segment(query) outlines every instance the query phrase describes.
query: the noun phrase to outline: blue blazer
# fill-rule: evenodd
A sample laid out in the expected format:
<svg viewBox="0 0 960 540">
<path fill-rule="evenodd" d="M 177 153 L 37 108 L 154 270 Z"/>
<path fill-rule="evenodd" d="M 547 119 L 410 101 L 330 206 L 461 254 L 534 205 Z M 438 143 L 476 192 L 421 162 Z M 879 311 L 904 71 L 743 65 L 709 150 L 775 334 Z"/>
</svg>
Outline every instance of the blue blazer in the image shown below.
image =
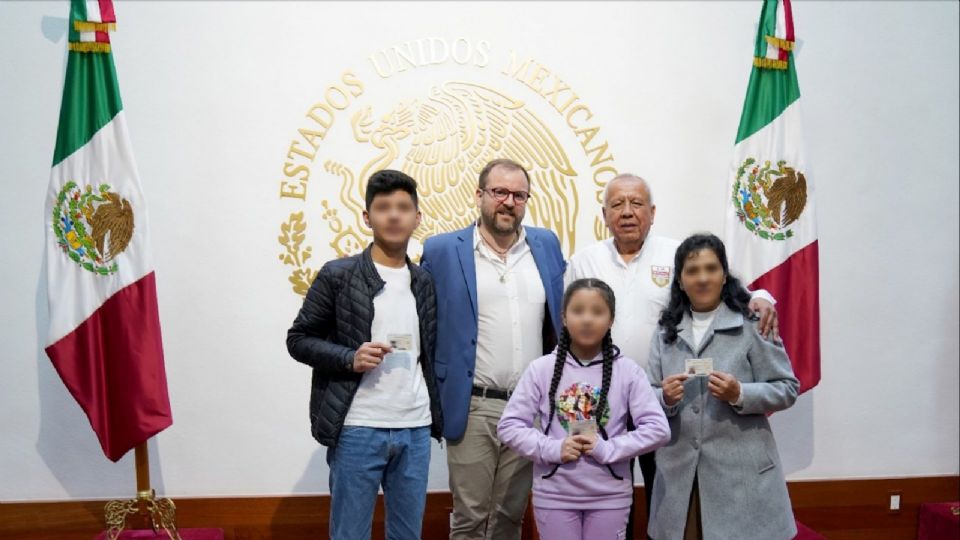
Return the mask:
<svg viewBox="0 0 960 540">
<path fill-rule="evenodd" d="M 444 419 L 443 436 L 450 440 L 462 439 L 465 430 L 475 367 L 478 324 L 477 282 L 473 239 L 475 226 L 471 225 L 465 229 L 435 236 L 425 241 L 420 265 L 433 276 L 436 289 L 438 319 L 435 367 Z M 560 313 L 563 290 L 563 278 L 566 265 L 557 236 L 547 229 L 525 226 L 526 236 L 546 294 L 547 305 L 545 310 L 554 340 L 559 334 L 561 322 Z"/>
</svg>

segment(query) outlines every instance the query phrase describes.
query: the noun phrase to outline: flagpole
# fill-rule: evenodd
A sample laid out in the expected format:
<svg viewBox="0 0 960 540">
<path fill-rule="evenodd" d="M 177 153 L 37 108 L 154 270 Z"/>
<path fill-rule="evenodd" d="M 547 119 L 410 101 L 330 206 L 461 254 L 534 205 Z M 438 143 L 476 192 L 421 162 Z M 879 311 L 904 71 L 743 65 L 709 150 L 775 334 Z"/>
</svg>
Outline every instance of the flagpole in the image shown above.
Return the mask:
<svg viewBox="0 0 960 540">
<path fill-rule="evenodd" d="M 150 485 L 149 456 L 146 440 L 135 447 L 136 478 L 137 492 L 137 498 L 142 501 L 147 500 L 153 497 L 153 492 Z"/>
<path fill-rule="evenodd" d="M 169 540 L 181 540 L 176 524 L 176 509 L 172 500 L 168 498 L 158 498 L 150 483 L 148 441 L 144 441 L 134 447 L 136 475 L 136 499 L 109 501 L 105 507 L 105 519 L 107 526 L 106 539 L 111 540 L 119 540 L 122 532 L 126 527 L 126 519 L 128 515 L 136 514 L 143 518 L 149 518 L 151 527 L 155 535 L 161 530 L 165 533 Z"/>
</svg>

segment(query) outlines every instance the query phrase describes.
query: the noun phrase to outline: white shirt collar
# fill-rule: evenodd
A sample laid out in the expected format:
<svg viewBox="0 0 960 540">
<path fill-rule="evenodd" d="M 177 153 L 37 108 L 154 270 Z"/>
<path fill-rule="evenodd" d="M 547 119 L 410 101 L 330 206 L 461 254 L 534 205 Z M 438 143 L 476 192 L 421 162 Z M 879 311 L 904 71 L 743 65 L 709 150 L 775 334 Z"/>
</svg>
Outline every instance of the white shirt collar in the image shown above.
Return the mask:
<svg viewBox="0 0 960 540">
<path fill-rule="evenodd" d="M 612 236 L 604 241 L 608 248 L 614 264 L 624 268 L 627 268 L 630 264 L 634 264 L 641 259 L 643 254 L 649 243 L 650 236 L 649 233 L 644 240 L 638 253 L 629 262 L 625 262 L 616 247 L 615 240 Z"/>
<path fill-rule="evenodd" d="M 479 231 L 480 226 L 479 221 L 475 224 L 473 236 L 473 246 L 475 251 L 480 251 L 488 256 L 497 258 L 498 256 L 495 252 L 486 245 Z M 519 234 L 518 239 L 506 254 L 516 254 L 526 248 L 526 233 L 525 228 L 522 224 L 519 229 Z"/>
</svg>

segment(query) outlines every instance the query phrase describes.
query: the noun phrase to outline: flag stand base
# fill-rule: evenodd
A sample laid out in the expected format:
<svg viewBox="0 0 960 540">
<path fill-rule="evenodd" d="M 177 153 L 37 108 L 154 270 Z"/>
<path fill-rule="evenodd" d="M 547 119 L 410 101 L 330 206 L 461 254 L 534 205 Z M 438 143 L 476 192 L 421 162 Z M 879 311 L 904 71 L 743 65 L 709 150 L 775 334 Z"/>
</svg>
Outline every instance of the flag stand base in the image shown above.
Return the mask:
<svg viewBox="0 0 960 540">
<path fill-rule="evenodd" d="M 168 498 L 157 498 L 154 490 L 150 488 L 148 455 L 146 441 L 135 447 L 137 479 L 137 498 L 128 500 L 114 500 L 107 503 L 104 510 L 108 540 L 117 540 L 126 526 L 126 520 L 129 515 L 136 514 L 143 516 L 149 516 L 151 526 L 155 534 L 159 534 L 160 529 L 164 531 L 170 540 L 181 540 L 176 524 L 176 509 L 172 500 Z"/>
<path fill-rule="evenodd" d="M 175 506 L 172 500 L 168 498 L 156 498 L 154 490 L 146 492 L 140 492 L 136 499 L 126 500 L 116 500 L 108 502 L 105 507 L 105 519 L 107 527 L 107 537 L 111 540 L 117 540 L 125 527 L 127 516 L 132 514 L 149 515 L 152 528 L 155 534 L 162 529 L 171 540 L 181 540 L 176 525 Z"/>
</svg>

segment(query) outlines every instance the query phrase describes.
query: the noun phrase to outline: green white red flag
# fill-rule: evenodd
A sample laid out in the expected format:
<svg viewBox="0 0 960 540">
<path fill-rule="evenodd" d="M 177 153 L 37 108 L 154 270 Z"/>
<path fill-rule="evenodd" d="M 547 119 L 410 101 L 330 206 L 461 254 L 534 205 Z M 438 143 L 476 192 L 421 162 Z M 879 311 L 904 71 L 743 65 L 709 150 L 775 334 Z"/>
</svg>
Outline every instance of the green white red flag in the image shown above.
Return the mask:
<svg viewBox="0 0 960 540">
<path fill-rule="evenodd" d="M 733 161 L 726 182 L 727 188 L 724 238 L 730 262 L 736 272 L 751 289 L 767 289 L 777 300 L 781 336 L 804 392 L 820 381 L 820 356 L 818 242 L 815 213 L 815 190 L 808 168 L 801 123 L 800 94 L 794 57 L 795 31 L 790 0 L 764 0 L 755 45 L 753 65 L 736 139 Z"/>
<path fill-rule="evenodd" d="M 153 266 L 149 254 L 147 214 L 125 120 L 109 37 L 116 24 L 112 0 L 71 0 L 69 49 L 55 150 L 46 205 L 47 283 L 50 322 L 46 351 L 63 382 L 87 416 L 106 456 L 114 461 L 172 423 L 164 363 Z"/>
</svg>

